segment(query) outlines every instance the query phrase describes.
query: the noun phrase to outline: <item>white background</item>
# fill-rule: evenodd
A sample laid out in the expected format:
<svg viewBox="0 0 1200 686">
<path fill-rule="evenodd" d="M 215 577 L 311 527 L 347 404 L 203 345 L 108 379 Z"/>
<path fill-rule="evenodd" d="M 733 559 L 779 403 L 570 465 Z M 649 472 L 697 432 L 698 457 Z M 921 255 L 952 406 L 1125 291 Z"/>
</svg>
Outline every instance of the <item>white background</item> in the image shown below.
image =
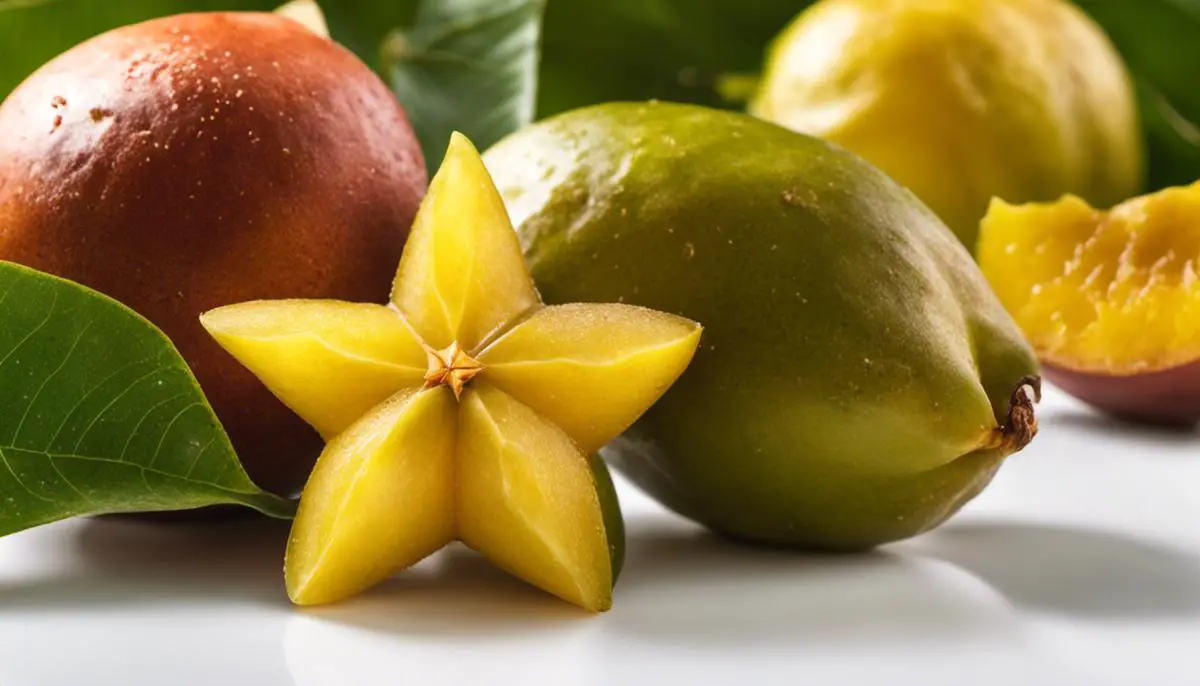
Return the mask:
<svg viewBox="0 0 1200 686">
<path fill-rule="evenodd" d="M 256 521 L 222 525 L 153 525 L 126 521 L 86 520 L 55 525 L 0 540 L 0 685 L 7 686 L 340 686 L 366 684 L 693 684 L 904 684 L 970 686 L 1156 686 L 1200 684 L 1200 435 L 1124 426 L 1101 418 L 1050 389 L 1041 410 L 1042 435 L 1003 468 L 994 484 L 964 512 L 937 532 L 860 557 L 826 557 L 745 548 L 699 531 L 621 483 L 628 524 L 628 560 L 610 613 L 593 618 L 501 574 L 462 548 L 447 551 L 357 600 L 315 611 L 289 607 L 280 576 L 287 524 Z"/>
</svg>

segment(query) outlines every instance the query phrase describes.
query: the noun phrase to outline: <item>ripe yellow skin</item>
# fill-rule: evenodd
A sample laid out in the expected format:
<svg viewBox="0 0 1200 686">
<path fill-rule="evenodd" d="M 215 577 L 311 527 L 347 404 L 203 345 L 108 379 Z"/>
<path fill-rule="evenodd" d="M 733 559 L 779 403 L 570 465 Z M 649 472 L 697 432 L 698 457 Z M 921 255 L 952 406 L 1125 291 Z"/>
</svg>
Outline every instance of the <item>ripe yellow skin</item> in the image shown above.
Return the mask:
<svg viewBox="0 0 1200 686">
<path fill-rule="evenodd" d="M 917 195 L 971 248 L 992 196 L 1016 202 L 1051 200 L 1070 192 L 1101 206 L 1116 203 L 1140 191 L 1144 157 L 1132 85 L 1121 59 L 1102 30 L 1079 9 L 1065 0 L 823 0 L 802 13 L 777 39 L 772 48 L 761 88 L 751 106 L 751 113 L 790 128 L 836 142 L 867 159 Z"/>
<path fill-rule="evenodd" d="M 216 340 L 329 441 L 303 493 L 288 548 L 285 575 L 290 598 L 302 605 L 334 602 L 364 590 L 458 539 L 516 576 L 590 611 L 608 610 L 623 546 L 615 497 L 602 463 L 588 456 L 635 422 L 686 369 L 698 344 L 702 328 L 687 319 L 637 307 L 605 304 L 544 306 L 529 275 L 505 207 L 474 146 L 457 134 L 415 220 L 388 306 L 327 301 L 252 302 L 208 312 L 201 321 Z"/>
</svg>

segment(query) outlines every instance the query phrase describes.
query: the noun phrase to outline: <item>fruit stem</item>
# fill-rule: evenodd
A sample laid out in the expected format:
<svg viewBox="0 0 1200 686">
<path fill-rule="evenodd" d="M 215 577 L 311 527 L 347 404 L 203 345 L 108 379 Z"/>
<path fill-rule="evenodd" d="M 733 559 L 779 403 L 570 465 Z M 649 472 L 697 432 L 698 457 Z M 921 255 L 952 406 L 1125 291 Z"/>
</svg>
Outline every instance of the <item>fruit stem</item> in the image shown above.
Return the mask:
<svg viewBox="0 0 1200 686">
<path fill-rule="evenodd" d="M 423 343 L 428 358 L 428 369 L 424 376 L 425 381 L 424 388 L 428 389 L 443 385 L 449 386 L 453 391 L 456 399 L 460 399 L 466 384 L 484 370 L 484 366 L 464 352 L 456 341 L 443 350 L 436 350 Z"/>
<path fill-rule="evenodd" d="M 1038 432 L 1038 423 L 1035 411 L 1035 404 L 1041 401 L 1041 377 L 1025 376 L 1020 381 L 1010 397 L 1006 420 L 999 429 L 1000 437 L 999 447 L 1006 455 L 1018 452 L 1028 445 Z"/>
</svg>

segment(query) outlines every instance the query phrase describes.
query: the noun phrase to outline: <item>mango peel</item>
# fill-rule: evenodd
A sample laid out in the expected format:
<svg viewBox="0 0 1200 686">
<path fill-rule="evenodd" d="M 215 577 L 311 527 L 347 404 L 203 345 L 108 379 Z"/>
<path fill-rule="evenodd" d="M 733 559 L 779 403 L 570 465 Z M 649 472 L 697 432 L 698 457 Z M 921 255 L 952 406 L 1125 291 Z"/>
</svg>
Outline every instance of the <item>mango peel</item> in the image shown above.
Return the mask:
<svg viewBox="0 0 1200 686">
<path fill-rule="evenodd" d="M 526 267 L 505 207 L 473 145 L 457 133 L 414 222 L 387 305 L 321 301 L 251 302 L 208 311 L 201 321 L 214 338 L 328 441 L 303 492 L 288 546 L 285 574 L 290 599 L 303 605 L 333 602 L 360 592 L 458 539 L 519 578 L 590 611 L 608 610 L 624 547 L 619 508 L 607 470 L 594 453 L 638 418 L 686 369 L 699 343 L 702 328 L 691 320 L 621 303 L 544 306 Z"/>
<path fill-rule="evenodd" d="M 1035 434 L 1038 362 L 963 246 L 927 208 L 870 164 L 834 145 L 748 116 L 692 106 L 653 102 L 598 105 L 547 119 L 500 142 L 484 155 L 509 206 L 536 281 L 547 302 L 623 301 L 704 321 L 706 337 L 686 375 L 628 431 L 603 449 L 604 458 L 669 507 L 726 535 L 769 544 L 857 551 L 935 528 L 984 489 L 1007 457 L 1025 446 Z"/>
</svg>

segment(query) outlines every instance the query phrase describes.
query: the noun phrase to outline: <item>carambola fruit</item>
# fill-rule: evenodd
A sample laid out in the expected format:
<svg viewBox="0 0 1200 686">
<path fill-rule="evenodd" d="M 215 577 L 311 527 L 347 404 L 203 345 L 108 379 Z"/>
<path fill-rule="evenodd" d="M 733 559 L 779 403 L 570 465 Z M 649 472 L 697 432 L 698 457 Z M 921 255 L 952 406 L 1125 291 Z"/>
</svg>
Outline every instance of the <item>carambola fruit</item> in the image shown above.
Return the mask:
<svg viewBox="0 0 1200 686">
<path fill-rule="evenodd" d="M 1022 328 L 1045 365 L 1047 378 L 1073 395 L 1105 411 L 1126 418 L 1164 424 L 1193 424 L 1200 420 L 1200 285 L 1196 276 L 1200 257 L 1200 183 L 1188 187 L 1172 188 L 1128 201 L 1110 210 L 1099 210 L 1071 195 L 1053 203 L 1014 206 L 996 199 L 982 225 L 978 254 L 981 267 L 1000 298 Z"/>
<path fill-rule="evenodd" d="M 288 594 L 298 604 L 328 603 L 356 594 L 457 539 L 520 578 L 591 611 L 607 610 L 622 554 L 623 538 L 617 500 L 604 464 L 593 454 L 646 410 L 688 366 L 702 333 L 699 325 L 683 318 L 623 304 L 544 306 L 527 271 L 507 212 L 474 147 L 457 134 L 415 220 L 388 306 L 327 301 L 254 302 L 221 308 L 203 316 L 205 328 L 284 402 L 329 440 L 305 489 L 289 543 L 285 568 Z"/>
<path fill-rule="evenodd" d="M 622 301 L 704 321 L 706 336 L 688 373 L 625 434 L 602 451 L 606 458 L 671 508 L 728 535 L 772 543 L 830 549 L 860 549 L 922 532 L 945 520 L 987 485 L 1003 461 L 1033 438 L 1038 366 L 1032 353 L 962 245 L 928 209 L 877 169 L 838 147 L 744 115 L 664 102 L 594 106 L 546 120 L 504 140 L 485 155 L 519 231 L 534 278 L 548 302 Z"/>
</svg>

